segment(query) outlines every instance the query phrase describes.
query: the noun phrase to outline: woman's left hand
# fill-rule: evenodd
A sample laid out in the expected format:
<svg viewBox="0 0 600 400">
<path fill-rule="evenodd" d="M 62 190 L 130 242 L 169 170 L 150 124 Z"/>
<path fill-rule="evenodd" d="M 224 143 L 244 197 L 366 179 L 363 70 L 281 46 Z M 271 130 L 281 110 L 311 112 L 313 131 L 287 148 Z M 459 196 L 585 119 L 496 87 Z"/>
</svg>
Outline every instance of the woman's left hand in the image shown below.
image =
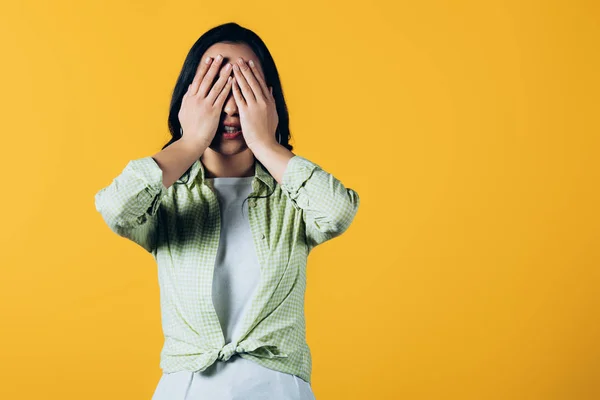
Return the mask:
<svg viewBox="0 0 600 400">
<path fill-rule="evenodd" d="M 243 59 L 239 58 L 233 67 L 234 77 L 232 88 L 237 107 L 239 111 L 242 134 L 248 147 L 264 145 L 269 145 L 277 142 L 275 134 L 279 121 L 274 98 L 272 94 L 272 87 L 267 87 L 266 83 L 256 64 L 249 66 Z"/>
</svg>

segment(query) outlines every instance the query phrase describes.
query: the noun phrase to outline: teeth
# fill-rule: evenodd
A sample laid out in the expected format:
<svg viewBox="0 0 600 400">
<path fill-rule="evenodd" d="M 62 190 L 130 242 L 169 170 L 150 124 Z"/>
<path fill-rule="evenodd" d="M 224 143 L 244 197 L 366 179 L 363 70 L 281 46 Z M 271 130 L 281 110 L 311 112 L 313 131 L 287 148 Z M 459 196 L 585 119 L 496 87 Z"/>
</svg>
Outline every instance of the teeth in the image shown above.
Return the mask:
<svg viewBox="0 0 600 400">
<path fill-rule="evenodd" d="M 224 129 L 227 132 L 235 132 L 239 130 L 239 128 L 235 127 L 233 127 L 225 126 Z"/>
</svg>

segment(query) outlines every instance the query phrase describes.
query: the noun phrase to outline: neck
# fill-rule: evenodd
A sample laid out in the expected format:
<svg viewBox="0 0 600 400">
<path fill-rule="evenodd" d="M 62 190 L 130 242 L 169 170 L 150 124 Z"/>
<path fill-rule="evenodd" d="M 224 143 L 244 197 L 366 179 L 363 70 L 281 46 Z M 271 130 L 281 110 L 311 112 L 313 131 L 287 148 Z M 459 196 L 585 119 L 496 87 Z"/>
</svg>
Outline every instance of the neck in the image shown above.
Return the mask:
<svg viewBox="0 0 600 400">
<path fill-rule="evenodd" d="M 200 158 L 205 170 L 205 178 L 226 177 L 245 177 L 254 176 L 255 170 L 254 164 L 255 160 L 254 154 L 248 149 L 239 153 L 231 155 L 225 155 L 217 152 L 209 148 L 207 148 Z"/>
</svg>

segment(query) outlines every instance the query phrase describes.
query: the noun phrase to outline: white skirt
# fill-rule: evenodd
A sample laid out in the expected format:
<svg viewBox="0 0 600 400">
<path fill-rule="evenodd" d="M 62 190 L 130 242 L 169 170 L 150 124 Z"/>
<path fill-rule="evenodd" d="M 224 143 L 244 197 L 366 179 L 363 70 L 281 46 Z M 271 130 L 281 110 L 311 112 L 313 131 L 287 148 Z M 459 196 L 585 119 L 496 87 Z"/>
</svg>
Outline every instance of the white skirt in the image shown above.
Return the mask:
<svg viewBox="0 0 600 400">
<path fill-rule="evenodd" d="M 273 400 L 316 400 L 309 383 L 297 376 L 270 369 L 234 354 L 228 361 L 218 360 L 204 371 L 181 371 L 173 373 L 163 373 L 151 400 Z"/>
</svg>

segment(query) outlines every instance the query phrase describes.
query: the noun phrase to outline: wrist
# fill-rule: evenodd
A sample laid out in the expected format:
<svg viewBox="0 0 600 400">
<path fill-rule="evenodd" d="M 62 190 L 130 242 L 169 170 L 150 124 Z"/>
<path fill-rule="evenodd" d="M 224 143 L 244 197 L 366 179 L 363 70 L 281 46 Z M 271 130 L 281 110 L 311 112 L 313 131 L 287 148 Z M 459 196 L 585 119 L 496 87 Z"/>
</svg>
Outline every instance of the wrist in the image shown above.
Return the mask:
<svg viewBox="0 0 600 400">
<path fill-rule="evenodd" d="M 182 143 L 180 144 L 185 147 L 190 151 L 197 153 L 200 155 L 209 147 L 210 143 L 207 143 L 205 138 L 199 137 L 187 136 L 183 136 L 177 141 Z"/>
<path fill-rule="evenodd" d="M 276 158 L 293 156 L 294 154 L 284 146 L 279 143 L 275 141 L 263 141 L 254 145 L 250 148 L 256 158 L 264 164 L 269 162 L 268 160 Z"/>
<path fill-rule="evenodd" d="M 253 153 L 257 152 L 270 151 L 278 149 L 280 147 L 282 147 L 275 139 L 271 140 L 266 140 L 262 140 L 253 142 L 254 143 L 247 143 L 248 146 Z"/>
</svg>

